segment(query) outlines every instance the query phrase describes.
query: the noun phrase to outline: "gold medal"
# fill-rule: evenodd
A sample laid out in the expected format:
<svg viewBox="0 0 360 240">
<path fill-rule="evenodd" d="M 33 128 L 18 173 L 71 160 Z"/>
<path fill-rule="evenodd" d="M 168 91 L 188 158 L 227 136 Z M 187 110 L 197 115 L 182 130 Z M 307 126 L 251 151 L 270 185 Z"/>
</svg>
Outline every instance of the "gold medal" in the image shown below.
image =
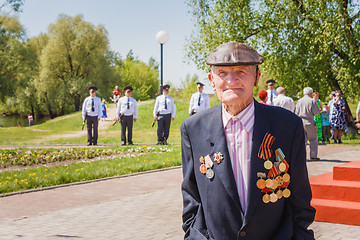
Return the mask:
<svg viewBox="0 0 360 240">
<path fill-rule="evenodd" d="M 200 167 L 200 171 L 202 174 L 206 174 L 207 169 L 205 165 L 206 164 L 202 164 Z"/>
<path fill-rule="evenodd" d="M 280 176 L 278 176 L 274 179 L 277 181 L 279 187 L 280 186 L 281 187 L 284 183 L 283 178 Z"/>
<path fill-rule="evenodd" d="M 266 193 L 263 197 L 262 199 L 264 203 L 269 203 L 270 199 L 270 195 Z"/>
<path fill-rule="evenodd" d="M 268 179 L 264 182 L 267 183 L 264 185 L 268 188 L 271 188 L 273 184 L 273 180 L 272 179 Z"/>
<path fill-rule="evenodd" d="M 199 160 L 200 162 L 200 163 L 204 164 L 205 162 L 203 157 L 201 156 Z"/>
<path fill-rule="evenodd" d="M 270 169 L 272 168 L 273 164 L 270 160 L 266 160 L 264 163 L 264 167 L 269 170 Z"/>
<path fill-rule="evenodd" d="M 286 167 L 285 162 L 284 164 L 283 162 L 279 164 L 279 169 L 281 172 L 285 172 L 286 171 Z"/>
<path fill-rule="evenodd" d="M 278 197 L 277 196 L 274 192 L 270 194 L 270 200 L 273 204 L 274 203 L 278 200 Z"/>
<path fill-rule="evenodd" d="M 279 189 L 276 193 L 276 194 L 279 200 L 280 199 L 281 199 L 283 195 L 283 191 Z"/>
<path fill-rule="evenodd" d="M 277 181 L 276 181 L 274 178 L 273 183 L 271 187 L 273 189 L 275 189 L 279 186 Z"/>
<path fill-rule="evenodd" d="M 285 197 L 283 198 L 287 198 L 291 195 L 291 191 L 287 188 L 283 190 L 282 195 Z"/>
<path fill-rule="evenodd" d="M 284 182 L 289 182 L 290 180 L 290 175 L 287 173 L 285 173 L 282 177 Z"/>
<path fill-rule="evenodd" d="M 256 184 L 259 189 L 264 189 L 266 185 L 266 181 L 263 179 L 259 179 Z"/>
</svg>

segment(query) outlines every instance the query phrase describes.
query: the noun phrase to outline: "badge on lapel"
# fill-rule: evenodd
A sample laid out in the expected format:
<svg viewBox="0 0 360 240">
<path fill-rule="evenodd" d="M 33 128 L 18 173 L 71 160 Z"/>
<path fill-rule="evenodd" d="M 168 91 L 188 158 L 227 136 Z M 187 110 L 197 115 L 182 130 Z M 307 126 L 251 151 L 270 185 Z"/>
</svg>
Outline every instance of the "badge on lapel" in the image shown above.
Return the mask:
<svg viewBox="0 0 360 240">
<path fill-rule="evenodd" d="M 207 178 L 211 179 L 213 178 L 215 173 L 214 172 L 212 168 L 214 164 L 209 154 L 204 157 L 201 156 L 199 159 L 200 163 L 201 163 L 200 167 L 200 171 L 201 173 L 206 175 Z M 214 160 L 217 164 L 221 163 L 223 159 L 223 155 L 219 152 L 218 152 L 214 154 Z"/>
<path fill-rule="evenodd" d="M 288 187 L 290 180 L 290 176 L 288 173 L 289 165 L 285 159 L 285 156 L 281 149 L 279 148 L 275 150 L 275 162 L 270 161 L 271 157 L 273 156 L 271 147 L 275 141 L 275 137 L 268 133 L 266 133 L 263 140 L 258 153 L 258 157 L 264 160 L 264 168 L 270 171 L 267 174 L 260 172 L 256 175 L 261 178 L 257 182 L 257 186 L 264 194 L 262 199 L 265 204 L 270 202 L 275 203 L 279 199 L 283 197 L 286 198 L 290 197 L 291 193 Z M 266 180 L 262 179 L 266 177 Z"/>
</svg>

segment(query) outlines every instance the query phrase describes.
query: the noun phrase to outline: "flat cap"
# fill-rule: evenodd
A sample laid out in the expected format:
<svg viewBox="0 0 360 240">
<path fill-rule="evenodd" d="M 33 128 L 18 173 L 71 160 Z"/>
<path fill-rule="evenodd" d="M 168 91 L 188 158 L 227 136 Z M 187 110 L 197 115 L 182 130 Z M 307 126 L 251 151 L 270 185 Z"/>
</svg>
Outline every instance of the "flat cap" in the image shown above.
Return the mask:
<svg viewBox="0 0 360 240">
<path fill-rule="evenodd" d="M 266 81 L 266 84 L 274 84 L 277 82 L 275 80 L 271 79 L 270 79 Z"/>
<path fill-rule="evenodd" d="M 129 91 L 133 91 L 133 88 L 132 87 L 128 85 L 129 86 L 125 86 L 124 88 L 124 92 Z"/>
<path fill-rule="evenodd" d="M 95 91 L 99 89 L 95 86 L 94 85 L 90 85 L 88 88 L 89 92 L 91 90 L 95 90 Z"/>
<path fill-rule="evenodd" d="M 162 85 L 162 90 L 169 90 L 170 88 L 171 87 L 167 84 L 163 86 Z"/>
<path fill-rule="evenodd" d="M 244 44 L 232 41 L 227 43 L 222 44 L 219 46 L 207 57 L 206 62 L 208 65 L 223 66 L 229 66 L 250 65 L 258 65 L 264 63 L 264 58 L 255 50 L 251 47 Z"/>
</svg>

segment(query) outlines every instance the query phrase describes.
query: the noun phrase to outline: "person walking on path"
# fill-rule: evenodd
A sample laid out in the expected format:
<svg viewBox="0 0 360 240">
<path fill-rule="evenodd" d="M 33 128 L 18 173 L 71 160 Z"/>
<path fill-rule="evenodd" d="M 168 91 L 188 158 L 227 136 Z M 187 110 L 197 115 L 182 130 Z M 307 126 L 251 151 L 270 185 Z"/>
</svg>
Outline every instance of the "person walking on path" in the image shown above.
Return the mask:
<svg viewBox="0 0 360 240">
<path fill-rule="evenodd" d="M 268 87 L 267 93 L 268 99 L 266 103 L 271 106 L 273 106 L 274 100 L 277 96 L 277 93 L 274 87 L 274 85 L 276 82 L 275 80 L 271 79 L 270 79 L 266 81 L 266 83 Z"/>
<path fill-rule="evenodd" d="M 336 89 L 335 93 L 335 97 L 333 100 L 333 110 L 331 114 L 331 128 L 333 132 L 334 143 L 338 143 L 340 144 L 342 143 L 341 138 L 342 135 L 342 131 L 346 129 L 345 110 L 345 104 L 342 98 L 341 97 L 341 91 Z"/>
<path fill-rule="evenodd" d="M 189 114 L 190 116 L 201 111 L 209 108 L 210 106 L 210 102 L 209 98 L 207 94 L 203 93 L 203 88 L 204 84 L 200 82 L 197 82 L 197 90 L 199 91 L 193 94 L 192 95 L 190 100 L 189 109 Z"/>
<path fill-rule="evenodd" d="M 98 135 L 98 122 L 100 121 L 101 117 L 101 99 L 95 95 L 98 88 L 92 85 L 88 87 L 88 88 L 90 96 L 86 98 L 85 99 L 82 106 L 82 118 L 84 122 L 86 118 L 87 120 L 87 139 L 88 137 L 87 145 L 97 145 Z"/>
<path fill-rule="evenodd" d="M 356 122 L 359 122 L 360 120 L 360 100 L 357 106 L 356 113 Z"/>
<path fill-rule="evenodd" d="M 319 114 L 314 116 L 314 121 L 316 125 L 317 129 L 318 142 L 321 143 L 319 142 L 323 141 L 322 136 L 322 122 L 321 115 Z M 313 98 L 316 102 L 317 105 L 320 110 L 322 109 L 322 104 L 319 98 L 319 92 L 314 92 L 313 94 Z"/>
<path fill-rule="evenodd" d="M 324 104 L 322 111 L 320 114 L 321 115 L 322 127 L 322 140 L 323 144 L 325 144 L 325 140 L 329 145 L 330 143 L 331 134 L 330 132 L 330 128 L 329 113 L 327 104 Z"/>
<path fill-rule="evenodd" d="M 286 91 L 285 90 L 283 87 L 278 87 L 276 91 L 277 93 L 277 97 L 273 100 L 274 104 L 272 105 L 282 107 L 292 112 L 294 112 L 295 107 L 293 99 L 291 97 L 285 96 Z"/>
<path fill-rule="evenodd" d="M 28 117 L 29 127 L 33 125 L 34 121 L 33 116 L 30 114 L 28 114 Z"/>
<path fill-rule="evenodd" d="M 102 101 L 102 114 L 101 118 L 104 119 L 102 118 L 107 118 L 107 113 L 106 102 L 104 98 Z"/>
<path fill-rule="evenodd" d="M 304 139 L 304 131 L 301 119 L 293 113 L 281 108 L 259 104 L 253 97 L 253 88 L 257 86 L 261 73 L 257 66 L 265 61 L 252 47 L 236 42 L 228 42 L 217 47 L 205 61 L 211 68 L 209 80 L 221 103 L 184 120 L 181 126 L 181 137 L 183 180 L 182 184 L 183 206 L 183 228 L 186 239 L 299 239 L 314 240 L 314 232 L 307 227 L 314 221 L 315 209 L 310 206 L 311 190 L 307 172 Z"/>
<path fill-rule="evenodd" d="M 169 85 L 166 85 L 162 86 L 162 95 L 158 96 L 156 99 L 154 107 L 153 114 L 154 120 L 156 120 L 158 124 L 157 133 L 157 145 L 167 145 L 167 140 L 169 136 L 169 133 L 171 121 L 173 121 L 175 117 L 176 113 L 176 106 L 174 102 L 174 99 L 170 96 L 169 95 L 169 90 L 170 86 Z"/>
<path fill-rule="evenodd" d="M 110 101 L 111 99 L 115 104 L 117 109 L 118 105 L 118 102 L 121 96 L 121 93 L 119 89 L 118 90 L 118 86 L 115 86 L 114 90 L 113 88 L 113 97 L 110 97 Z"/>
<path fill-rule="evenodd" d="M 315 101 L 312 97 L 313 93 L 313 89 L 310 87 L 305 87 L 303 90 L 304 97 L 298 100 L 295 109 L 295 114 L 299 116 L 302 120 L 305 133 L 305 143 L 309 140 L 310 150 L 310 160 L 320 160 L 318 157 L 318 144 L 317 131 L 316 126 L 314 120 L 314 116 L 320 113 L 320 110 Z"/>
<path fill-rule="evenodd" d="M 137 103 L 135 99 L 131 97 L 133 89 L 131 86 L 126 86 L 124 89 L 125 96 L 121 97 L 119 100 L 117 110 L 117 118 L 121 123 L 121 139 L 122 145 L 126 145 L 126 128 L 128 132 L 128 139 L 127 137 L 128 143 L 129 145 L 133 145 L 132 136 L 133 122 L 136 122 L 138 114 L 138 108 Z"/>
</svg>

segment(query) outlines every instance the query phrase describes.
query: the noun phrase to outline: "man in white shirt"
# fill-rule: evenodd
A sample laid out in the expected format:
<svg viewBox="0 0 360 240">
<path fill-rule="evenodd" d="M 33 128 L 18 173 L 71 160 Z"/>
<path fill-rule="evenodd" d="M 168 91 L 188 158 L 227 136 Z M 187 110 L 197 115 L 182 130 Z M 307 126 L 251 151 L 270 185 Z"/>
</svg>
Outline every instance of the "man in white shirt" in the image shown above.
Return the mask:
<svg viewBox="0 0 360 240">
<path fill-rule="evenodd" d="M 266 81 L 267 87 L 268 85 L 268 90 L 266 90 L 268 95 L 267 94 L 268 98 L 268 99 L 266 103 L 271 106 L 273 106 L 273 102 L 274 100 L 277 96 L 276 89 L 275 91 L 274 84 L 276 83 L 275 80 L 271 79 L 270 79 Z"/>
<path fill-rule="evenodd" d="M 87 136 L 88 138 L 87 145 L 97 145 L 98 133 L 98 122 L 100 121 L 101 117 L 101 99 L 98 97 L 96 97 L 96 90 L 97 92 L 98 88 L 92 85 L 88 87 L 88 88 L 90 96 L 86 98 L 85 99 L 83 103 L 82 110 L 82 118 L 84 122 L 87 118 Z"/>
<path fill-rule="evenodd" d="M 360 114 L 360 101 L 359 101 L 356 111 L 356 122 L 359 122 L 360 116 L 359 118 Z"/>
<path fill-rule="evenodd" d="M 138 108 L 136 100 L 133 98 L 131 96 L 133 89 L 131 86 L 126 86 L 124 89 L 125 96 L 121 97 L 119 100 L 117 108 L 117 119 L 120 120 L 121 124 L 121 137 L 122 145 L 126 145 L 126 127 L 128 131 L 128 143 L 129 145 L 133 145 L 132 136 L 132 132 L 133 122 L 136 122 L 138 113 Z"/>
<path fill-rule="evenodd" d="M 203 93 L 203 88 L 204 84 L 200 82 L 196 82 L 197 86 L 198 92 L 192 94 L 190 101 L 189 108 L 189 114 L 190 116 L 201 111 L 206 109 L 210 107 L 210 102 L 209 98 L 207 94 Z"/>
<path fill-rule="evenodd" d="M 278 87 L 276 91 L 277 91 L 277 96 L 273 101 L 273 105 L 276 106 L 282 107 L 292 112 L 294 112 L 295 107 L 293 99 L 287 96 L 285 96 L 286 91 L 285 90 L 283 87 Z"/>
<path fill-rule="evenodd" d="M 176 112 L 176 106 L 174 102 L 174 100 L 169 94 L 168 95 L 170 86 L 165 84 L 162 88 L 162 95 L 158 96 L 156 99 L 153 114 L 154 119 L 157 120 L 158 125 L 157 132 L 157 139 L 158 137 L 157 145 L 167 145 L 167 140 L 169 136 L 169 133 L 171 120 L 174 120 Z"/>
</svg>

